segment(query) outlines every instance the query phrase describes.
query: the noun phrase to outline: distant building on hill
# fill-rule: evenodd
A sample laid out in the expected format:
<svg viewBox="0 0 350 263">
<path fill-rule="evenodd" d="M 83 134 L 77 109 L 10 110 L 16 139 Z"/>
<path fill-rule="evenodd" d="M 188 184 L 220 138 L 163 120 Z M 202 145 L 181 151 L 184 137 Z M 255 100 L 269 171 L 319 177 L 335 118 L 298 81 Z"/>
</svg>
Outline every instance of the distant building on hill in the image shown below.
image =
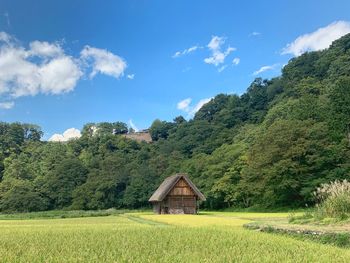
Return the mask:
<svg viewBox="0 0 350 263">
<path fill-rule="evenodd" d="M 152 142 L 152 138 L 150 134 L 148 129 L 147 129 L 136 132 L 135 132 L 130 133 L 126 134 L 121 135 L 126 138 L 134 140 L 140 142 L 144 141 L 145 142 L 150 143 Z"/>
<path fill-rule="evenodd" d="M 153 211 L 157 214 L 197 214 L 198 210 L 198 201 L 204 201 L 207 199 L 205 197 L 193 183 L 186 174 L 176 174 L 166 178 L 163 182 L 153 194 L 149 200 L 153 205 Z"/>
</svg>

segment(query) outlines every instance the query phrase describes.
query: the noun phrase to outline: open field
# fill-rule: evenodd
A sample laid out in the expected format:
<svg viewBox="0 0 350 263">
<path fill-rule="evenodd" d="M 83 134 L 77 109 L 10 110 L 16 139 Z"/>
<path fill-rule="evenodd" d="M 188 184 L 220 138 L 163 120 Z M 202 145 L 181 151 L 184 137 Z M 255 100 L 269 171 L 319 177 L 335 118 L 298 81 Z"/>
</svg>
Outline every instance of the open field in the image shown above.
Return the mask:
<svg viewBox="0 0 350 263">
<path fill-rule="evenodd" d="M 350 250 L 338 248 L 330 245 L 324 245 L 308 241 L 299 240 L 286 236 L 264 233 L 243 229 L 242 225 L 255 220 L 267 220 L 271 218 L 286 218 L 287 213 L 218 213 L 212 212 L 197 216 L 189 215 L 153 215 L 149 213 L 131 213 L 100 217 L 95 217 L 56 219 L 4 220 L 0 220 L 0 262 L 350 262 Z"/>
</svg>

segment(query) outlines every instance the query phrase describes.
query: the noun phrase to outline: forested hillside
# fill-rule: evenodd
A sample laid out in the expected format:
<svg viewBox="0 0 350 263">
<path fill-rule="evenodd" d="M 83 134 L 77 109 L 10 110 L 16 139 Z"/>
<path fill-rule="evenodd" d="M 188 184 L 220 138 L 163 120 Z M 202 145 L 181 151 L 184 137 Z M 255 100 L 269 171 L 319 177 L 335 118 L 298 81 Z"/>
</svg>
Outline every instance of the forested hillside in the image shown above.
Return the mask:
<svg viewBox="0 0 350 263">
<path fill-rule="evenodd" d="M 301 207 L 314 202 L 312 193 L 319 184 L 336 179 L 350 178 L 350 35 L 346 35 L 333 43 L 328 50 L 306 53 L 292 60 L 283 68 L 281 77 L 268 80 L 256 79 L 242 96 L 220 94 L 200 109 L 192 120 L 186 121 L 181 115 L 172 122 L 155 120 L 150 129 L 154 142 L 150 144 L 133 141 L 112 133 L 113 128 L 118 134 L 126 132 L 127 126 L 121 122 L 84 125 L 81 138 L 64 143 L 41 141 L 42 132 L 36 125 L 0 123 L 0 211 L 31 211 L 55 209 L 100 209 L 113 207 L 122 208 L 135 208 L 147 206 L 150 195 L 164 178 L 176 172 L 186 172 L 208 198 L 203 206 L 208 208 L 247 207 L 275 208 L 280 207 Z M 91 132 L 92 125 L 101 128 L 95 133 Z"/>
</svg>

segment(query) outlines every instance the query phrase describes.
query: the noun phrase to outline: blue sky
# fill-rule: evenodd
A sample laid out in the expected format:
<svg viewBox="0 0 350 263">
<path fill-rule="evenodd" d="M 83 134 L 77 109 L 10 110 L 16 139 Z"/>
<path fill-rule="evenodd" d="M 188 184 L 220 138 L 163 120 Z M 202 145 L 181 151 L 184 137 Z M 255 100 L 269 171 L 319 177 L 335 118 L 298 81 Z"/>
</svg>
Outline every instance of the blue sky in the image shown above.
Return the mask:
<svg viewBox="0 0 350 263">
<path fill-rule="evenodd" d="M 271 78 L 280 74 L 280 69 L 291 58 L 309 50 L 317 50 L 327 47 L 331 41 L 350 31 L 350 1 L 191 1 L 46 1 L 2 0 L 0 7 L 0 120 L 10 122 L 18 121 L 41 125 L 47 139 L 56 133 L 61 134 L 69 128 L 81 129 L 84 124 L 89 122 L 114 121 L 132 122 L 139 128 L 148 128 L 154 119 L 170 120 L 179 115 L 190 118 L 203 102 L 220 93 L 243 93 L 255 77 Z"/>
</svg>

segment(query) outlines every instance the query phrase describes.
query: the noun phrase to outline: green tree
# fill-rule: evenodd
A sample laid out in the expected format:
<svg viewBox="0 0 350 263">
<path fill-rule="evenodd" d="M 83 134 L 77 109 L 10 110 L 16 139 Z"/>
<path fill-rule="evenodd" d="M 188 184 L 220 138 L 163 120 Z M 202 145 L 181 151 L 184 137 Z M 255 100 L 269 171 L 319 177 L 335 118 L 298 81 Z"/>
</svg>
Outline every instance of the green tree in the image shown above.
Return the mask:
<svg viewBox="0 0 350 263">
<path fill-rule="evenodd" d="M 87 175 L 87 170 L 83 165 L 80 160 L 76 159 L 64 159 L 53 169 L 47 179 L 46 187 L 48 191 L 53 207 L 60 208 L 66 207 L 71 205 L 72 199 L 72 194 L 75 188 L 84 183 L 86 179 Z"/>
<path fill-rule="evenodd" d="M 23 180 L 11 179 L 13 180 L 8 180 L 0 184 L 0 211 L 9 212 L 28 212 L 46 210 L 48 209 L 48 200 L 41 196 L 35 189 L 33 183 L 27 180 Z"/>
</svg>

